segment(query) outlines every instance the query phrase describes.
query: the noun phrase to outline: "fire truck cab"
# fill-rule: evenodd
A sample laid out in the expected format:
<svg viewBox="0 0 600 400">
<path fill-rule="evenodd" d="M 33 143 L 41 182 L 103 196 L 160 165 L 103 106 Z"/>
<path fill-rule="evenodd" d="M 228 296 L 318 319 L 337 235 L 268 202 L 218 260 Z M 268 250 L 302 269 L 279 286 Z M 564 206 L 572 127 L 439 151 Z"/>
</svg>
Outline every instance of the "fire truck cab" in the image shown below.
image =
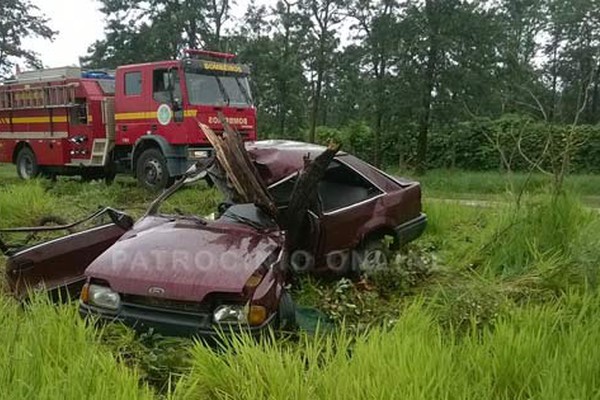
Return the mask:
<svg viewBox="0 0 600 400">
<path fill-rule="evenodd" d="M 211 146 L 197 123 L 204 123 L 217 132 L 223 131 L 222 117 L 247 140 L 256 140 L 256 113 L 248 81 L 249 67 L 231 62 L 234 55 L 200 50 L 188 50 L 185 59 L 123 66 L 118 67 L 115 72 L 83 72 L 78 68 L 69 67 L 26 72 L 0 86 L 0 162 L 15 163 L 20 178 L 31 179 L 41 174 L 52 177 L 59 175 L 80 175 L 86 179 L 104 178 L 112 180 L 117 172 L 131 172 L 143 187 L 152 190 L 160 190 L 168 186 L 189 167 L 191 163 L 210 154 Z"/>
</svg>

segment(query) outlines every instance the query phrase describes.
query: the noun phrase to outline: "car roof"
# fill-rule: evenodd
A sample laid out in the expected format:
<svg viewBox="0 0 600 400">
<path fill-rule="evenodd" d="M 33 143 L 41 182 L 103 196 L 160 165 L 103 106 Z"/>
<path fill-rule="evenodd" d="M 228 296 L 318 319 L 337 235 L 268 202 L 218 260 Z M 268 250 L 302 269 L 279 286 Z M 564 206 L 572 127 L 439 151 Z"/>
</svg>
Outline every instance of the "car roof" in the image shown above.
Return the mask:
<svg viewBox="0 0 600 400">
<path fill-rule="evenodd" d="M 307 155 L 312 161 L 326 150 L 325 146 L 310 143 L 288 140 L 264 140 L 253 142 L 247 142 L 246 147 L 254 161 L 260 175 L 268 187 L 304 169 L 304 159 Z M 396 190 L 404 185 L 395 179 L 390 177 L 370 164 L 346 152 L 339 151 L 334 159 L 342 162 L 384 191 Z"/>
<path fill-rule="evenodd" d="M 326 150 L 325 146 L 309 143 L 287 140 L 265 140 L 246 143 L 246 147 L 257 167 L 259 173 L 268 186 L 295 173 L 303 169 L 305 162 L 305 157 L 313 160 Z M 336 157 L 348 154 L 340 151 Z"/>
</svg>

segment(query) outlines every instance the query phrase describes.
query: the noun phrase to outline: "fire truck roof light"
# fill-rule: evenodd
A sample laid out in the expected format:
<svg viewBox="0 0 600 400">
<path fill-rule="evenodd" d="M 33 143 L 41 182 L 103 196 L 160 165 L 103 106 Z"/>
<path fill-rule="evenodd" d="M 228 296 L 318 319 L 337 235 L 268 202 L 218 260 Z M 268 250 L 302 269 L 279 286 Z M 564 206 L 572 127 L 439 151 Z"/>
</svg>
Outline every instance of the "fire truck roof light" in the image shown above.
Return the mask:
<svg viewBox="0 0 600 400">
<path fill-rule="evenodd" d="M 225 53 L 206 50 L 194 49 L 186 49 L 185 52 L 186 53 L 190 55 L 203 56 L 223 59 L 228 60 L 235 58 L 235 55 L 230 53 Z"/>
</svg>

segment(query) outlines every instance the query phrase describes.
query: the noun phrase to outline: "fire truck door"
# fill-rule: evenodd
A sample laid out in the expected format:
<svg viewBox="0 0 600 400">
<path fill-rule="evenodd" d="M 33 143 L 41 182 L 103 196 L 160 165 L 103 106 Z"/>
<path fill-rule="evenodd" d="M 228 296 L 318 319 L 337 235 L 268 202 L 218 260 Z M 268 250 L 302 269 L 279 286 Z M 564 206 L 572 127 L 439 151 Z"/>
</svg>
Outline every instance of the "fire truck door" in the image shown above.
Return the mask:
<svg viewBox="0 0 600 400">
<path fill-rule="evenodd" d="M 149 70 L 133 68 L 122 72 L 118 72 L 117 79 L 116 94 L 115 117 L 117 125 L 117 131 L 123 142 L 133 144 L 140 137 L 146 134 L 153 132 L 153 126 L 156 126 L 155 117 L 156 113 L 149 110 L 149 98 L 151 95 L 151 83 L 149 77 Z"/>
<path fill-rule="evenodd" d="M 171 68 L 158 67 L 153 70 L 152 87 L 152 92 L 151 109 L 157 110 L 158 130 L 158 134 L 165 134 L 168 125 L 173 122 L 178 123 L 183 122 L 184 113 L 183 109 L 181 85 L 177 69 Z"/>
</svg>

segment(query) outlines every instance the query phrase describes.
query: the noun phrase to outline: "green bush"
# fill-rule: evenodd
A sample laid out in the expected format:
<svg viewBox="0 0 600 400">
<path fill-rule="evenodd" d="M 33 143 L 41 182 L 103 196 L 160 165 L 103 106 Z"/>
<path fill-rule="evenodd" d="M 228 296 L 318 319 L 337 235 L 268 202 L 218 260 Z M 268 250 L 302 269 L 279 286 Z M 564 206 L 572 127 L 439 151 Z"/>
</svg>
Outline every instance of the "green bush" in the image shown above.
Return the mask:
<svg viewBox="0 0 600 400">
<path fill-rule="evenodd" d="M 374 148 L 374 139 L 372 129 L 363 121 L 352 121 L 339 129 L 323 126 L 318 127 L 316 133 L 316 139 L 318 143 L 325 145 L 331 140 L 341 143 L 343 150 L 366 160 L 372 159 Z"/>
<path fill-rule="evenodd" d="M 551 171 L 559 166 L 557 160 L 565 147 L 565 140 L 571 129 L 570 125 L 549 124 L 516 115 L 507 115 L 497 120 L 479 119 L 461 123 L 452 126 L 434 127 L 430 133 L 428 161 L 429 168 L 455 168 L 481 171 L 505 169 L 498 147 L 503 151 L 513 171 L 529 170 L 532 165 L 519 153 L 517 144 L 520 137 L 523 153 L 530 159 L 536 161 L 540 159 L 549 137 L 549 145 L 542 162 L 542 167 Z M 575 142 L 571 159 L 570 172 L 581 173 L 600 173 L 600 127 L 596 126 L 582 125 L 575 128 Z"/>
</svg>

